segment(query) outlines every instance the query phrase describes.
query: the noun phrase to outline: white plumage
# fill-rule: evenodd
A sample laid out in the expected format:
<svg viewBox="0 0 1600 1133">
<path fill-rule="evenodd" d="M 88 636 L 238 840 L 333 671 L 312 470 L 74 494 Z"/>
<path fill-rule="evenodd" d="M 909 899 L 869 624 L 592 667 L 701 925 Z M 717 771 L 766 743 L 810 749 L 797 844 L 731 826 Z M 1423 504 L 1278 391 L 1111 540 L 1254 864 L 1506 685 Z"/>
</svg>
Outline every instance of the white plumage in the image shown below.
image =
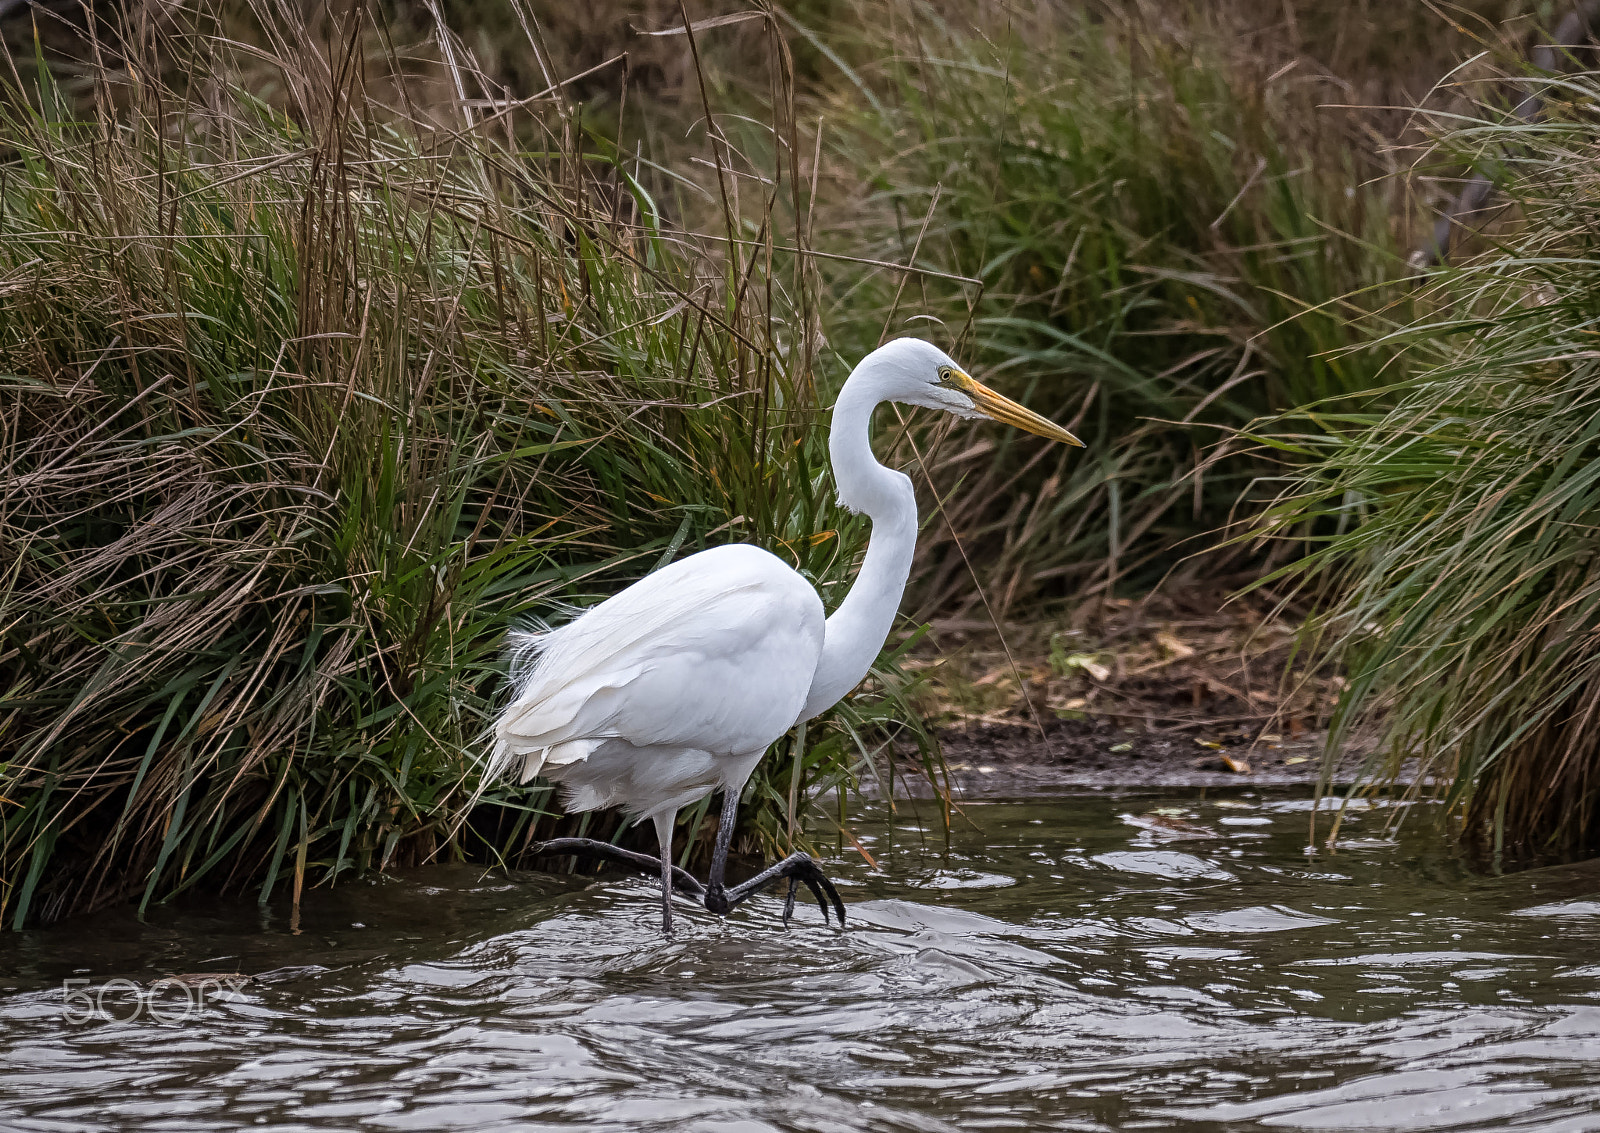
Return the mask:
<svg viewBox="0 0 1600 1133">
<path fill-rule="evenodd" d="M 827 621 L 818 595 L 796 571 L 763 549 L 743 544 L 714 548 L 670 564 L 548 634 L 513 634 L 512 696 L 498 720 L 489 776 L 514 773 L 523 782 L 541 773 L 560 786 L 569 811 L 615 806 L 654 822 L 660 847 L 659 859 L 585 839 L 560 839 L 543 845 L 544 851 L 609 857 L 662 872 L 664 929 L 670 933 L 672 888 L 703 898 L 706 908 L 721 914 L 778 877 L 790 877 L 789 914 L 796 882 L 808 885 L 827 917 L 827 895 L 843 922 L 844 907 L 832 885 L 808 855 L 795 854 L 739 886 L 724 888 L 724 871 L 741 791 L 766 749 L 789 728 L 835 704 L 867 674 L 890 630 L 914 554 L 918 515 L 910 480 L 874 460 L 869 439 L 872 410 L 886 399 L 970 416 L 984 415 L 1075 445 L 1071 434 L 975 382 L 940 350 L 919 340 L 899 339 L 877 349 L 855 368 L 835 404 L 829 443 L 840 501 L 872 518 L 873 534 L 854 587 Z M 670 865 L 672 828 L 677 810 L 720 789 L 724 799 L 707 886 Z"/>
<path fill-rule="evenodd" d="M 675 810 L 717 789 L 740 789 L 767 748 L 796 722 L 823 649 L 824 615 L 819 597 L 801 576 L 769 552 L 742 543 L 711 549 L 667 565 L 566 625 L 525 642 L 537 652 L 497 725 L 496 771 L 518 769 L 523 783 L 543 771 L 562 786 L 569 811 L 619 805 L 636 818 Z M 760 695 L 751 695 L 752 678 L 759 676 Z"/>
</svg>

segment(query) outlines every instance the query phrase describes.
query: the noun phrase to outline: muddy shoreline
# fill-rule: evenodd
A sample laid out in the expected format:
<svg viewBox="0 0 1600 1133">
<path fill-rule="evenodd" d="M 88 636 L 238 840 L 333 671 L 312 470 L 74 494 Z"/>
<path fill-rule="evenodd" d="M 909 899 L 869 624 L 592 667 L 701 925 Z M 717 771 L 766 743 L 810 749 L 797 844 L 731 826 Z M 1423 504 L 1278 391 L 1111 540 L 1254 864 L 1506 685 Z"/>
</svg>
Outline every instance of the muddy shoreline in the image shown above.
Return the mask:
<svg viewBox="0 0 1600 1133">
<path fill-rule="evenodd" d="M 940 739 L 954 794 L 959 798 L 1011 798 L 1064 793 L 1155 790 L 1169 788 L 1230 788 L 1314 786 L 1322 776 L 1325 734 L 1311 731 L 1296 738 L 1274 737 L 1228 743 L 1198 739 L 1183 731 L 1135 731 L 1096 721 L 1050 720 L 1039 726 L 1016 724 L 967 724 L 941 730 Z M 1334 770 L 1332 781 L 1339 786 L 1350 783 L 1364 758 L 1355 744 Z M 925 796 L 930 788 L 915 771 L 897 781 L 895 790 Z"/>
<path fill-rule="evenodd" d="M 1296 648 L 1298 617 L 1260 594 L 1229 598 L 1238 588 L 1220 582 L 1153 593 L 1136 602 L 1106 598 L 1061 622 L 1006 626 L 1004 632 L 976 621 L 935 621 L 924 650 L 905 665 L 919 676 L 923 716 L 941 722 L 938 737 L 957 797 L 994 798 L 1081 791 L 1312 786 L 1324 777 L 1325 728 L 1344 683 L 1337 674 L 1307 666 L 1304 652 Z M 1330 781 L 1349 784 L 1374 750 L 1375 735 L 1347 739 Z M 919 768 L 910 768 L 895 788 L 928 792 Z"/>
</svg>

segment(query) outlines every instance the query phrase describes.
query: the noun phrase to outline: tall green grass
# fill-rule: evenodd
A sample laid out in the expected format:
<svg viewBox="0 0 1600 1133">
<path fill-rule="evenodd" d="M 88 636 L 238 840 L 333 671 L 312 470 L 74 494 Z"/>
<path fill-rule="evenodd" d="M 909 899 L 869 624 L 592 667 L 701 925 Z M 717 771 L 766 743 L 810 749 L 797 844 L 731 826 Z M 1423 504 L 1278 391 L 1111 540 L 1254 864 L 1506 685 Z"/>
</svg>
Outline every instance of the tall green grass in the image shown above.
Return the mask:
<svg viewBox="0 0 1600 1133">
<path fill-rule="evenodd" d="M 1311 550 L 1287 575 L 1325 595 L 1314 641 L 1349 674 L 1329 742 L 1333 751 L 1359 726 L 1377 729 L 1383 742 L 1364 770 L 1370 783 L 1407 779 L 1411 796 L 1438 792 L 1465 821 L 1465 837 L 1494 866 L 1600 853 L 1600 560 L 1596 556 L 1600 490 L 1600 369 L 1594 338 L 1600 310 L 1600 215 L 1594 190 L 1600 148 L 1592 108 L 1600 97 L 1600 74 L 1586 73 L 1555 81 L 1538 122 L 1521 121 L 1507 108 L 1452 123 L 1439 144 L 1451 161 L 1467 159 L 1494 179 L 1502 204 L 1496 237 L 1427 281 L 1418 320 L 1392 341 L 1413 353 L 1415 372 L 1390 410 L 1321 419 L 1319 427 L 1272 439 L 1306 468 L 1270 518 L 1272 530 Z"/>
<path fill-rule="evenodd" d="M 503 631 L 558 599 L 582 602 L 710 542 L 750 539 L 771 548 L 837 595 L 866 532 L 833 503 L 814 377 L 814 316 L 805 274 L 778 252 L 771 195 L 726 205 L 724 230 L 748 233 L 748 250 L 673 228 L 613 140 L 593 138 L 561 92 L 517 101 L 492 85 L 442 26 L 440 66 L 400 57 L 387 28 L 356 11 L 310 24 L 285 7 L 173 11 L 139 41 L 147 54 L 100 64 L 71 107 L 41 62 L 0 96 L 0 725 L 0 912 L 12 928 L 135 896 L 143 905 L 201 885 L 274 894 L 436 854 L 509 857 L 550 826 L 547 789 L 492 787 L 472 817 L 478 740 L 495 706 Z M 892 664 L 868 694 L 817 727 L 798 773 L 788 746 L 752 785 L 754 832 L 771 842 L 790 836 L 796 789 L 849 783 L 872 759 L 862 734 L 900 713 Z"/>
<path fill-rule="evenodd" d="M 826 107 L 833 153 L 860 185 L 851 212 L 818 236 L 823 249 L 928 269 L 909 283 L 847 263 L 832 278 L 832 325 L 852 350 L 932 316 L 988 381 L 1076 430 L 1089 444 L 1081 454 L 979 429 L 945 440 L 931 469 L 952 523 L 926 533 L 918 593 L 925 610 L 974 603 L 968 560 L 1000 610 L 1043 598 L 1147 587 L 1185 555 L 1215 547 L 1213 531 L 1262 502 L 1251 483 L 1267 466 L 1245 455 L 1227 455 L 1229 434 L 1261 415 L 1314 403 L 1331 410 L 1378 382 L 1389 354 L 1361 348 L 1371 322 L 1405 294 L 1385 286 L 1402 274 L 1398 193 L 1351 117 L 1318 105 L 1343 100 L 1335 86 L 1248 52 L 1231 31 L 1194 8 L 1154 15 L 1135 4 L 1092 11 L 1044 5 L 970 10 L 965 21 L 915 0 L 876 17 L 859 7 L 863 39 L 836 44 L 846 71 Z M 1207 569 L 1231 553 L 1213 551 Z"/>
</svg>

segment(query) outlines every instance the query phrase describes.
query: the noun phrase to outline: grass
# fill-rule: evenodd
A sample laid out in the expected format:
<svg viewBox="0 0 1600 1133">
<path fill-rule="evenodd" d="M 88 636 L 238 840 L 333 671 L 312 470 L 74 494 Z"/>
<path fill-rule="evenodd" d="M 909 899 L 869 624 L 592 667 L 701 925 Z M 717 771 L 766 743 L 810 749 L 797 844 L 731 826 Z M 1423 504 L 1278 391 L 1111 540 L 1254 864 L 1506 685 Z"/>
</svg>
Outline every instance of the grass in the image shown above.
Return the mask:
<svg viewBox="0 0 1600 1133">
<path fill-rule="evenodd" d="M 896 463 L 923 461 L 945 514 L 925 529 L 913 602 L 957 616 L 984 601 L 998 614 L 1146 589 L 1170 572 L 1268 571 L 1309 551 L 1291 574 L 1326 597 L 1315 643 L 1351 674 L 1334 735 L 1381 718 L 1390 775 L 1412 758 L 1443 777 L 1472 834 L 1504 861 L 1596 849 L 1592 591 L 1590 188 L 1592 75 L 1569 79 L 1551 121 L 1467 123 L 1445 141 L 1456 163 L 1484 158 L 1514 202 L 1493 247 L 1419 292 L 1402 282 L 1411 208 L 1351 116 L 1320 108 L 1345 92 L 1238 30 L 1248 2 L 1203 12 L 1124 4 L 1077 10 L 821 0 L 782 16 L 653 40 L 609 87 L 605 5 L 525 27 L 514 4 L 459 38 L 439 18 L 392 25 L 362 9 L 314 17 L 266 1 L 180 10 L 123 36 L 97 22 L 59 86 L 38 57 L 0 92 L 0 886 L 0 919 L 13 928 L 133 898 L 146 905 L 192 889 L 252 891 L 263 904 L 363 871 L 445 855 L 508 863 L 554 827 L 622 837 L 613 817 L 558 820 L 546 785 L 479 787 L 476 758 L 500 686 L 504 630 L 563 601 L 584 604 L 701 545 L 746 538 L 789 558 L 834 601 L 867 534 L 833 502 L 820 409 L 852 360 L 890 332 L 924 333 L 950 346 L 985 379 L 1085 436 L 1087 452 L 915 417 L 897 433 Z M 868 776 L 893 789 L 883 736 L 908 734 L 934 777 L 938 759 L 914 715 L 905 641 L 884 657 L 867 689 L 764 760 L 746 798 L 745 846 L 788 848 L 818 795 Z M 1263 545 L 1228 542 L 1218 529 L 1268 509 Z M 705 808 L 683 816 L 685 862 L 710 834 Z M 574 43 L 586 49 L 574 85 L 546 90 Z M 1288 411 L 1265 447 L 1248 445 L 1251 421 Z M 652 0 L 637 23 L 675 24 L 675 6 Z"/>
<path fill-rule="evenodd" d="M 512 106 L 447 31 L 435 67 L 394 46 L 393 30 L 358 13 L 309 25 L 284 8 L 243 10 L 183 9 L 130 46 L 91 45 L 101 64 L 66 92 L 42 62 L 7 85 L 0 133 L 0 540 L 6 547 L 0 621 L 0 914 L 14 928 L 134 897 L 144 906 L 192 888 L 254 890 L 261 902 L 362 871 L 442 855 L 509 860 L 552 823 L 547 788 L 492 787 L 470 816 L 481 734 L 494 709 L 505 629 L 560 599 L 582 603 L 706 543 L 742 538 L 770 547 L 836 595 L 866 532 L 831 500 L 816 385 L 808 278 L 778 253 L 772 196 L 728 204 L 722 221 L 754 243 L 748 253 L 673 227 L 614 143 L 591 135 L 560 91 Z M 814 726 L 797 772 L 787 744 L 751 784 L 753 834 L 769 843 L 791 842 L 808 790 L 849 783 L 872 765 L 874 730 L 905 715 L 892 657 L 869 692 Z"/>
<path fill-rule="evenodd" d="M 1403 309 L 1403 198 L 1350 118 L 1322 109 L 1334 86 L 1282 69 L 1231 28 L 1190 10 L 1161 20 L 1134 4 L 1090 11 L 1023 8 L 960 20 L 929 4 L 908 1 L 876 20 L 859 11 L 863 39 L 836 52 L 852 68 L 825 106 L 834 157 L 861 189 L 821 240 L 822 248 L 929 270 L 905 288 L 898 276 L 841 264 L 830 297 L 836 336 L 856 350 L 873 342 L 887 323 L 897 331 L 929 327 L 1007 393 L 1069 425 L 1089 443 L 1081 453 L 975 427 L 940 444 L 930 469 L 951 524 L 926 532 L 918 575 L 920 608 L 962 611 L 977 602 L 969 560 L 998 613 L 1054 599 L 1146 590 L 1187 553 L 1212 551 L 1206 570 L 1224 567 L 1213 531 L 1261 503 L 1251 484 L 1266 466 L 1219 443 L 1260 415 L 1314 403 L 1330 409 L 1377 383 L 1390 354 L 1362 349 L 1372 321 L 1393 301 Z"/>
<path fill-rule="evenodd" d="M 1439 149 L 1456 162 L 1465 157 L 1494 178 L 1499 192 L 1496 233 L 1427 279 L 1418 320 L 1393 340 L 1414 354 L 1414 374 L 1390 409 L 1319 420 L 1320 427 L 1272 437 L 1304 469 L 1270 517 L 1275 534 L 1290 536 L 1311 552 L 1285 574 L 1325 597 L 1312 640 L 1347 671 L 1348 685 L 1335 715 L 1330 750 L 1360 725 L 1378 729 L 1384 742 L 1365 770 L 1370 785 L 1405 779 L 1413 796 L 1435 788 L 1464 820 L 1465 839 L 1495 868 L 1600 854 L 1600 575 L 1595 554 L 1595 515 L 1600 508 L 1600 377 L 1593 325 L 1599 305 L 1594 172 L 1599 154 L 1591 108 L 1600 96 L 1600 74 L 1583 73 L 1559 81 L 1541 119 L 1529 123 L 1493 106 L 1445 126 Z"/>
</svg>

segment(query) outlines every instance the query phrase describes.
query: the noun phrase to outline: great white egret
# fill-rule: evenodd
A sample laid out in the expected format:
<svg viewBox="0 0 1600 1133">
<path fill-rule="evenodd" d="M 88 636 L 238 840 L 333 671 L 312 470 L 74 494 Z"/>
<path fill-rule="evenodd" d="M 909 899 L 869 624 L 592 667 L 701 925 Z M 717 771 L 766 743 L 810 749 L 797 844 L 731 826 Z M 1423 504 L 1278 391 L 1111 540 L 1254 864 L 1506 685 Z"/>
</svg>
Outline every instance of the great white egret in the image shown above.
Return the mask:
<svg viewBox="0 0 1600 1133">
<path fill-rule="evenodd" d="M 546 633 L 513 635 L 521 657 L 513 667 L 511 699 L 498 718 L 490 775 L 515 772 L 523 783 L 540 773 L 561 786 L 569 812 L 619 805 L 634 819 L 652 819 L 660 844 L 660 859 L 589 839 L 563 838 L 543 843 L 537 853 L 596 855 L 661 873 L 664 932 L 671 933 L 673 888 L 683 890 L 719 916 L 781 876 L 791 879 L 783 917 L 791 913 L 797 882 L 808 886 L 828 919 L 827 894 L 843 923 L 844 905 L 814 859 L 798 851 L 738 886 L 726 887 L 724 873 L 741 791 L 767 748 L 787 730 L 831 707 L 863 679 L 885 642 L 907 580 L 919 524 L 911 479 L 876 462 L 869 442 L 873 409 L 886 401 L 992 418 L 1052 439 L 1082 446 L 1071 433 L 970 378 L 943 350 L 909 337 L 880 346 L 857 365 L 841 390 L 832 413 L 829 453 L 840 502 L 872 520 L 871 539 L 855 583 L 836 611 L 826 619 L 819 595 L 803 577 L 773 554 L 750 544 L 726 545 L 691 555 L 660 569 L 567 623 Z M 707 885 L 671 864 L 671 838 L 677 810 L 720 789 L 724 798 Z"/>
</svg>

